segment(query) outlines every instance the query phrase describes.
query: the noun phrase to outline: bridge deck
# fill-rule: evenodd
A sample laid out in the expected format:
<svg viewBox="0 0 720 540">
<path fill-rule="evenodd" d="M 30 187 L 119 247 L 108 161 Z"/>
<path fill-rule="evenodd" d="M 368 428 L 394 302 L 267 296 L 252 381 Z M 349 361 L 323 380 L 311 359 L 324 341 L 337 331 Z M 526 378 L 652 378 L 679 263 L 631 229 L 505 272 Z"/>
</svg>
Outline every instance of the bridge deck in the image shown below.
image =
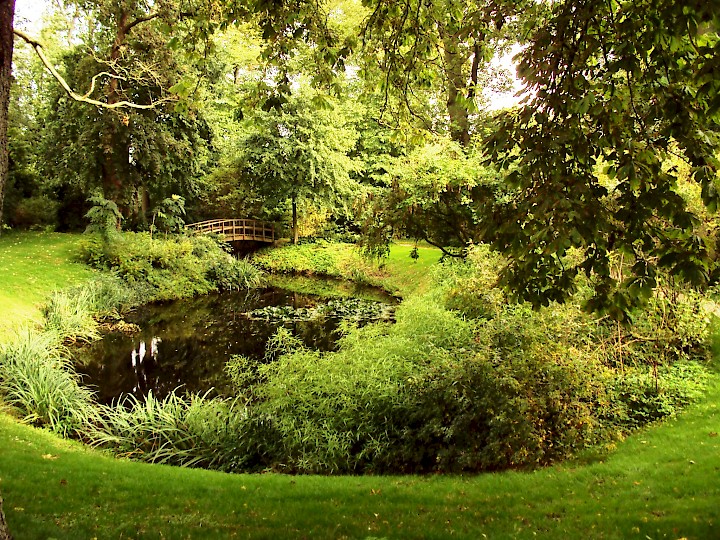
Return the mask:
<svg viewBox="0 0 720 540">
<path fill-rule="evenodd" d="M 186 229 L 205 234 L 214 233 L 223 235 L 227 241 L 255 241 L 273 243 L 275 239 L 274 223 L 249 219 L 215 219 L 186 225 Z"/>
</svg>

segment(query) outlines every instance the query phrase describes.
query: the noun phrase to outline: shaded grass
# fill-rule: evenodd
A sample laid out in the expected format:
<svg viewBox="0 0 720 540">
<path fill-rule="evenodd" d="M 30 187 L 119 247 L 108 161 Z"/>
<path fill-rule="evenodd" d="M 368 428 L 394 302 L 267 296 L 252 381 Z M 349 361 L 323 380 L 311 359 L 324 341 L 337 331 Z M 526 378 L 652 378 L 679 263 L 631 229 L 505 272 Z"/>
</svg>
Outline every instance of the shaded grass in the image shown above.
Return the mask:
<svg viewBox="0 0 720 540">
<path fill-rule="evenodd" d="M 24 323 L 41 321 L 41 314 L 39 308 L 40 304 L 45 301 L 51 292 L 83 281 L 91 277 L 94 273 L 90 268 L 74 260 L 78 236 L 69 234 L 32 232 L 4 232 L 0 238 L 0 338 L 7 336 L 10 329 Z"/>
<path fill-rule="evenodd" d="M 308 538 L 451 538 L 536 538 L 716 538 L 720 536 L 720 438 L 714 435 L 720 425 L 720 379 L 715 375 L 707 399 L 678 418 L 640 433 L 619 445 L 619 449 L 605 456 L 586 455 L 584 459 L 530 473 L 510 472 L 469 477 L 335 477 L 264 475 L 233 475 L 113 460 L 74 443 L 63 441 L 0 415 L 0 485 L 9 524 L 17 538 Z"/>
</svg>

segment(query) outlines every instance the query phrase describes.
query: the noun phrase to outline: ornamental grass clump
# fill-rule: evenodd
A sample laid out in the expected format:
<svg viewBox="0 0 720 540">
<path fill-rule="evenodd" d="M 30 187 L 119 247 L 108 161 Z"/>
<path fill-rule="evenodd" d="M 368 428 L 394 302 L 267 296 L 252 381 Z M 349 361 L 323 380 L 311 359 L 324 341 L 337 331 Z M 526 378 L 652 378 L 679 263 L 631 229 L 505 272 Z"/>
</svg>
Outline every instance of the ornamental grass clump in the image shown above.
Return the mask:
<svg viewBox="0 0 720 540">
<path fill-rule="evenodd" d="M 27 422 L 40 426 L 47 426 L 53 431 L 64 436 L 78 435 L 84 432 L 95 413 L 92 391 L 80 384 L 80 378 L 75 371 L 61 344 L 61 338 L 57 333 L 49 331 L 40 333 L 29 329 L 25 329 L 18 332 L 15 337 L 0 347 L 0 394 L 5 402 L 14 407 Z"/>
<path fill-rule="evenodd" d="M 246 471 L 263 469 L 269 463 L 274 441 L 273 429 L 270 422 L 255 414 L 237 401 L 209 397 L 205 395 L 183 395 L 174 392 L 160 400 L 151 393 L 141 400 L 130 394 L 114 405 L 101 407 L 94 424 L 85 435 L 93 445 L 108 449 L 117 455 L 148 462 L 231 471 L 241 470 Z"/>
</svg>

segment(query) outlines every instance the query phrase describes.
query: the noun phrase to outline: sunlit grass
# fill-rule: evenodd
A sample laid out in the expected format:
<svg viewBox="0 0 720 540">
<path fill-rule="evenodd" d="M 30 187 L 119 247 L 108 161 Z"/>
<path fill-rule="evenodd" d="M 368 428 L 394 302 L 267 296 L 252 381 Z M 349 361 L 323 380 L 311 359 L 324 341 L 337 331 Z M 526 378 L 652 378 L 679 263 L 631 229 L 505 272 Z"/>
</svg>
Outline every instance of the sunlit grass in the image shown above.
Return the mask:
<svg viewBox="0 0 720 540">
<path fill-rule="evenodd" d="M 720 439 L 717 434 L 720 423 L 720 380 L 716 377 L 706 400 L 672 421 L 648 429 L 621 443 L 615 451 L 532 472 L 509 472 L 466 477 L 458 476 L 335 477 L 266 475 L 234 475 L 112 460 L 98 453 L 19 424 L 0 414 L 0 485 L 9 524 L 17 538 L 384 538 L 601 538 L 672 538 L 707 539 L 720 537 Z"/>
<path fill-rule="evenodd" d="M 0 337 L 7 336 L 10 330 L 24 323 L 41 321 L 40 305 L 53 290 L 62 289 L 87 279 L 95 273 L 86 266 L 73 260 L 78 236 L 58 233 L 24 233 L 4 232 L 0 238 Z"/>
<path fill-rule="evenodd" d="M 411 258 L 411 253 L 415 245 L 408 242 L 395 242 L 390 247 L 390 252 L 385 264 L 389 274 L 386 280 L 404 296 L 414 291 L 424 292 L 431 281 L 432 269 L 439 261 L 442 254 L 439 249 L 426 245 L 418 245 L 417 250 L 418 259 Z"/>
</svg>

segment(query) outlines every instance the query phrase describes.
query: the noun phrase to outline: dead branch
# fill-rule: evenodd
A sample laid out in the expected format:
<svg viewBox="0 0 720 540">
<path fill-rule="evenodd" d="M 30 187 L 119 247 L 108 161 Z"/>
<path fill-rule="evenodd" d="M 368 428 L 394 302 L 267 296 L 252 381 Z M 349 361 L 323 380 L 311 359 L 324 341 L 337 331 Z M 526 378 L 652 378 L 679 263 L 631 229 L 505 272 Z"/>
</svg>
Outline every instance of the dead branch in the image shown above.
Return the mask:
<svg viewBox="0 0 720 540">
<path fill-rule="evenodd" d="M 155 108 L 160 104 L 166 102 L 171 101 L 171 98 L 165 98 L 149 104 L 137 104 L 125 100 L 112 103 L 108 103 L 96 100 L 89 97 L 94 88 L 96 78 L 104 74 L 99 74 L 93 77 L 92 85 L 90 91 L 84 95 L 79 94 L 73 91 L 65 80 L 55 68 L 43 52 L 43 47 L 41 43 L 33 39 L 23 32 L 13 28 L 13 33 L 30 45 L 31 45 L 42 62 L 47 69 L 58 82 L 69 96 L 76 101 L 90 104 L 99 107 L 109 109 L 129 108 L 146 110 Z M 106 73 L 105 74 L 115 78 L 122 78 Z"/>
</svg>

